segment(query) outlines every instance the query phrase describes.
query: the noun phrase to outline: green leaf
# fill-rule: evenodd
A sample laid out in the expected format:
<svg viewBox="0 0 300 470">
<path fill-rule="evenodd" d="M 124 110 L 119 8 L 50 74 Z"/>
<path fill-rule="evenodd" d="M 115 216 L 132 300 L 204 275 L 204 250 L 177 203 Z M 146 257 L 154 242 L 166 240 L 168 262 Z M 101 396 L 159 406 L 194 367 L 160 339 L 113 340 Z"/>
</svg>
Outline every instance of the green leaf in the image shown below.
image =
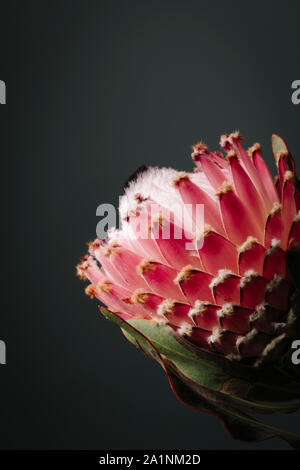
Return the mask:
<svg viewBox="0 0 300 470">
<path fill-rule="evenodd" d="M 182 402 L 196 410 L 214 415 L 221 420 L 225 428 L 233 438 L 250 442 L 256 442 L 277 437 L 282 439 L 289 443 L 292 448 L 296 449 L 300 449 L 300 436 L 262 423 L 244 413 L 230 407 L 225 407 L 221 404 L 217 402 L 213 402 L 202 395 L 201 390 L 191 389 L 188 383 L 171 370 L 168 370 L 169 379 L 172 383 L 173 391 Z"/>
<path fill-rule="evenodd" d="M 175 338 L 169 327 L 165 325 L 158 325 L 148 321 L 140 320 L 130 320 L 129 324 L 133 326 L 145 335 L 162 355 L 172 361 L 176 367 L 186 375 L 191 380 L 203 386 L 226 395 L 226 403 L 232 403 L 237 406 L 244 408 L 249 412 L 264 413 L 285 412 L 289 413 L 295 411 L 300 407 L 300 403 L 288 404 L 269 404 L 252 401 L 250 397 L 254 390 L 261 392 L 261 402 L 265 396 L 270 396 L 270 389 L 266 390 L 266 387 L 258 382 L 252 383 L 249 380 L 241 379 L 238 371 L 240 364 L 235 364 L 235 375 L 229 374 L 225 372 L 224 364 L 232 365 L 232 361 L 220 357 L 217 365 L 214 361 L 214 354 L 207 355 L 201 351 L 196 355 L 190 353 L 189 349 L 182 347 Z M 300 393 L 299 389 L 294 393 L 290 390 L 282 388 L 277 393 L 277 401 L 283 401 L 284 392 L 288 393 L 290 399 L 299 399 Z M 278 387 L 278 371 L 276 371 L 276 387 Z M 210 356 L 210 360 L 203 360 L 205 356 Z M 274 389 L 272 389 L 271 394 L 274 398 Z M 236 377 L 233 384 L 232 377 Z M 251 368 L 247 368 L 248 374 Z"/>
<path fill-rule="evenodd" d="M 300 370 L 293 370 L 285 364 L 283 369 L 281 363 L 273 365 L 267 365 L 257 368 L 246 365 L 236 361 L 232 361 L 228 360 L 222 356 L 202 350 L 193 345 L 180 336 L 173 333 L 177 341 L 184 345 L 186 349 L 191 350 L 199 357 L 210 363 L 230 376 L 240 379 L 243 383 L 242 387 L 245 391 L 244 385 L 245 381 L 251 384 L 246 393 L 240 390 L 239 383 L 235 381 L 237 387 L 234 389 L 231 385 L 232 394 L 249 399 L 272 402 L 282 402 L 294 400 L 299 400 L 300 394 L 300 387 L 299 376 Z M 288 363 L 291 364 L 291 359 Z"/>
<path fill-rule="evenodd" d="M 179 342 L 177 337 L 168 326 L 147 320 L 131 320 L 127 323 L 107 311 L 105 316 L 109 315 L 110 319 L 120 326 L 128 340 L 143 350 L 146 354 L 154 347 L 162 356 L 170 361 L 192 381 L 221 394 L 226 397 L 226 402 L 245 409 L 249 412 L 264 413 L 285 412 L 289 413 L 296 411 L 300 407 L 299 403 L 288 404 L 284 403 L 273 404 L 261 402 L 266 401 L 284 401 L 284 393 L 288 394 L 288 399 L 299 399 L 300 389 L 293 393 L 293 390 L 278 386 L 280 375 L 276 370 L 274 387 L 269 389 L 263 384 L 259 383 L 258 371 L 247 366 L 241 373 L 243 366 L 234 362 L 200 350 L 196 354 Z M 257 396 L 259 391 L 261 395 L 260 402 Z M 291 382 L 284 377 L 285 384 Z M 265 400 L 266 397 L 272 397 L 273 400 Z M 255 401 L 253 401 L 252 395 L 255 395 Z M 274 398 L 274 389 L 276 396 L 276 400 Z M 263 375 L 267 375 L 264 370 Z"/>
<path fill-rule="evenodd" d="M 115 314 L 104 309 L 100 309 L 106 317 L 120 326 L 128 340 L 136 345 L 148 356 L 158 361 L 166 371 L 172 388 L 178 398 L 186 404 L 200 410 L 211 412 L 221 419 L 233 436 L 248 440 L 260 440 L 278 436 L 286 440 L 294 447 L 300 442 L 300 437 L 261 423 L 245 414 L 241 409 L 241 405 L 248 410 L 258 412 L 257 406 L 265 408 L 264 412 L 274 412 L 274 405 L 262 405 L 237 398 L 218 391 L 213 387 L 219 387 L 223 379 L 223 387 L 231 378 L 205 361 L 200 361 L 198 356 L 186 349 L 170 334 L 171 330 L 165 325 L 160 325 L 150 321 L 138 320 L 124 321 Z M 296 410 L 291 405 L 290 411 Z M 194 407 L 196 399 L 198 405 Z M 208 388 L 207 383 L 213 386 Z"/>
<path fill-rule="evenodd" d="M 216 390 L 221 390 L 222 387 L 225 381 L 230 379 L 229 375 L 224 373 L 221 369 L 212 364 L 207 361 L 203 360 L 180 344 L 171 333 L 171 329 L 166 325 L 156 323 L 143 320 L 130 320 L 128 323 L 136 328 L 140 332 L 147 337 L 160 353 L 172 361 L 180 370 L 184 370 L 185 374 L 189 376 L 193 380 L 200 383 L 204 386 Z"/>
<path fill-rule="evenodd" d="M 279 156 L 281 152 L 288 152 L 289 154 L 289 150 L 287 145 L 284 139 L 278 135 L 277 134 L 273 134 L 271 140 L 272 149 L 275 161 L 278 162 Z"/>
</svg>

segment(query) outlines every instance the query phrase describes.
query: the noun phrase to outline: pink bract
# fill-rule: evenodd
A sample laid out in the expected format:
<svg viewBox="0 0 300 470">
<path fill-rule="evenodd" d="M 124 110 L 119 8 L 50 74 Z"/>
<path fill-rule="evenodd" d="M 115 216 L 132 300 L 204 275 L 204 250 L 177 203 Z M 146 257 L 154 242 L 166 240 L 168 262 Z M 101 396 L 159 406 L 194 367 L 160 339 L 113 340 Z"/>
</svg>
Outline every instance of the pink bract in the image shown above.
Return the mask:
<svg viewBox="0 0 300 470">
<path fill-rule="evenodd" d="M 121 200 L 120 209 L 123 222 L 123 230 L 111 230 L 105 243 L 97 239 L 89 245 L 89 252 L 77 268 L 79 276 L 90 281 L 86 293 L 100 301 L 124 320 L 141 319 L 167 325 L 178 335 L 197 348 L 234 360 L 258 366 L 267 361 L 274 361 L 286 347 L 285 341 L 294 319 L 294 307 L 297 301 L 297 291 L 287 269 L 287 251 L 299 246 L 300 236 L 299 194 L 296 185 L 295 164 L 283 140 L 273 134 L 273 149 L 279 141 L 284 148 L 274 154 L 278 172 L 274 182 L 260 151 L 260 145 L 256 144 L 246 152 L 241 143 L 241 135 L 236 132 L 222 137 L 220 143 L 225 155 L 219 152 L 210 152 L 202 142 L 194 146 L 192 156 L 196 167 L 193 173 L 181 172 L 171 169 L 149 168 L 141 172 L 129 183 Z M 182 238 L 176 238 L 175 231 L 182 226 L 182 213 L 186 214 L 188 230 Z M 195 207 L 204 204 L 204 220 L 200 220 L 199 227 L 195 222 Z M 165 239 L 163 231 L 165 222 L 170 224 L 170 237 Z M 149 236 L 141 236 L 141 227 Z M 192 248 L 187 249 L 188 243 L 192 243 Z M 155 205 L 155 213 L 151 210 Z"/>
</svg>

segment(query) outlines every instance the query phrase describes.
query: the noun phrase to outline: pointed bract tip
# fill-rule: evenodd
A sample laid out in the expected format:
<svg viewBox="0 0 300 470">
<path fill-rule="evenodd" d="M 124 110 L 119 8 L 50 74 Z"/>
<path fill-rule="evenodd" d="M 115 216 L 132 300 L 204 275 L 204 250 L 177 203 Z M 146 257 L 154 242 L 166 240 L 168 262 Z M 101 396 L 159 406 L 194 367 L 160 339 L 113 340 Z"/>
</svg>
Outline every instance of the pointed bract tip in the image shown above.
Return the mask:
<svg viewBox="0 0 300 470">
<path fill-rule="evenodd" d="M 256 310 L 259 316 L 260 317 L 261 317 L 265 316 L 266 312 L 266 305 L 268 304 L 263 304 L 265 303 L 261 304 L 260 304 L 256 306 Z"/>
<path fill-rule="evenodd" d="M 276 248 L 280 248 L 281 242 L 281 241 L 275 238 L 274 237 L 271 241 L 271 248 L 275 249 Z"/>
<path fill-rule="evenodd" d="M 88 246 L 89 252 L 90 254 L 94 254 L 94 253 L 101 245 L 101 243 L 99 239 L 97 238 L 93 240 L 89 242 L 88 241 Z"/>
<path fill-rule="evenodd" d="M 207 146 L 201 141 L 191 147 L 193 151 L 191 155 L 193 161 L 197 161 L 199 160 L 199 156 L 204 153 L 207 153 Z"/>
<path fill-rule="evenodd" d="M 235 141 L 241 141 L 243 140 L 243 136 L 240 131 L 237 130 L 235 131 L 229 135 L 229 138 L 232 143 Z"/>
<path fill-rule="evenodd" d="M 229 181 L 225 180 L 222 184 L 218 190 L 216 194 L 217 197 L 221 198 L 221 196 L 229 192 L 233 191 L 233 187 L 231 183 Z"/>
<path fill-rule="evenodd" d="M 198 152 L 200 152 L 207 151 L 207 147 L 205 143 L 202 141 L 197 142 L 196 144 L 192 145 L 192 150 Z"/>
<path fill-rule="evenodd" d="M 193 328 L 189 323 L 185 322 L 183 322 L 178 330 L 177 330 L 179 335 L 184 336 L 190 336 L 192 334 Z"/>
<path fill-rule="evenodd" d="M 237 154 L 234 150 L 230 150 L 226 155 L 226 158 L 229 163 L 231 163 L 233 160 L 238 158 L 237 155 Z"/>
<path fill-rule="evenodd" d="M 269 214 L 272 217 L 281 213 L 281 209 L 282 207 L 280 203 L 278 202 L 274 202 L 271 210 Z"/>
<path fill-rule="evenodd" d="M 91 284 L 89 285 L 85 288 L 85 294 L 89 296 L 92 299 L 96 297 L 97 293 L 97 289 L 95 285 Z"/>
<path fill-rule="evenodd" d="M 173 313 L 175 304 L 175 301 L 172 299 L 167 299 L 158 305 L 157 310 L 157 314 L 161 316 L 165 316 L 168 313 Z"/>
<path fill-rule="evenodd" d="M 212 227 L 208 224 L 205 224 L 203 230 L 201 231 L 197 231 L 194 233 L 193 242 L 196 244 L 201 240 L 204 238 L 208 237 L 213 231 Z"/>
<path fill-rule="evenodd" d="M 243 277 L 241 278 L 240 283 L 240 288 L 244 288 L 245 286 L 253 281 L 253 279 L 257 278 L 259 275 L 256 271 L 252 270 L 249 270 L 245 272 Z"/>
<path fill-rule="evenodd" d="M 239 349 L 241 345 L 245 345 L 250 343 L 255 337 L 258 333 L 258 332 L 254 327 L 251 331 L 244 336 L 238 338 L 236 342 L 236 347 Z"/>
<path fill-rule="evenodd" d="M 220 284 L 221 284 L 231 276 L 235 274 L 230 270 L 228 269 L 222 269 L 218 271 L 218 275 L 213 278 L 209 286 L 212 290 L 213 289 L 219 285 Z"/>
<path fill-rule="evenodd" d="M 144 275 L 145 272 L 149 270 L 154 270 L 155 268 L 155 262 L 152 260 L 148 258 L 144 258 L 138 266 L 137 264 L 136 270 L 137 268 L 137 273 L 141 275 Z"/>
<path fill-rule="evenodd" d="M 207 310 L 207 309 L 210 304 L 208 301 L 204 301 L 196 300 L 193 307 L 189 310 L 188 315 L 194 322 L 194 317 L 198 315 L 202 316 Z"/>
<path fill-rule="evenodd" d="M 173 181 L 173 185 L 174 187 L 178 187 L 179 186 L 181 182 L 185 182 L 189 181 L 189 174 L 186 172 L 179 172 L 179 173 L 175 178 Z"/>
<path fill-rule="evenodd" d="M 257 359 L 253 365 L 253 367 L 257 368 L 261 366 L 266 362 L 267 362 L 270 357 L 275 354 L 278 355 L 278 351 L 282 348 L 282 343 L 287 340 L 287 335 L 284 333 L 280 334 L 282 335 L 277 336 L 270 341 L 267 345 L 262 352 L 260 357 Z M 282 324 L 278 324 L 277 326 L 276 324 L 278 331 Z M 276 326 L 275 329 L 276 331 Z"/>
<path fill-rule="evenodd" d="M 267 257 L 268 256 L 274 253 L 274 251 L 279 250 L 281 250 L 281 240 L 279 240 L 275 238 L 274 237 L 271 241 L 270 247 L 268 249 L 266 253 Z"/>
<path fill-rule="evenodd" d="M 208 341 L 209 344 L 220 343 L 223 334 L 223 330 L 221 328 L 217 328 L 217 327 L 212 330 L 212 335 L 208 337 L 207 341 Z"/>
<path fill-rule="evenodd" d="M 260 151 L 261 149 L 261 145 L 259 143 L 255 143 L 253 146 L 249 147 L 247 152 L 248 152 L 249 157 L 252 159 L 255 153 Z"/>
<path fill-rule="evenodd" d="M 239 254 L 244 252 L 250 249 L 251 249 L 254 244 L 258 244 L 258 239 L 252 236 L 248 236 L 245 242 L 241 245 L 237 247 L 238 251 Z"/>
<path fill-rule="evenodd" d="M 220 141 L 219 143 L 222 149 L 228 150 L 230 149 L 230 145 L 227 144 L 229 144 L 228 139 L 228 134 L 222 134 L 220 137 Z"/>
<path fill-rule="evenodd" d="M 210 235 L 213 231 L 212 227 L 208 224 L 206 224 L 204 225 L 204 229 L 203 233 L 204 237 L 206 237 Z"/>
<path fill-rule="evenodd" d="M 184 267 L 183 267 L 179 273 L 177 275 L 174 280 L 174 283 L 180 283 L 180 282 L 189 280 L 192 276 L 195 269 L 192 265 L 188 265 Z"/>
<path fill-rule="evenodd" d="M 217 314 L 219 318 L 228 317 L 232 315 L 234 311 L 233 306 L 231 303 L 227 303 L 223 305 L 222 308 L 217 311 Z"/>
<path fill-rule="evenodd" d="M 133 293 L 130 299 L 130 302 L 134 304 L 140 303 L 138 304 L 143 304 L 147 301 L 148 297 L 148 293 L 142 289 L 136 289 Z"/>
<path fill-rule="evenodd" d="M 99 291 L 104 293 L 108 293 L 110 292 L 112 288 L 112 284 L 110 280 L 108 279 L 103 279 L 96 286 Z"/>
<path fill-rule="evenodd" d="M 80 263 L 76 266 L 76 274 L 79 279 L 84 281 L 87 280 L 86 271 L 87 267 L 87 263 L 89 255 L 87 255 L 87 254 L 83 256 Z"/>
<path fill-rule="evenodd" d="M 142 202 L 146 200 L 148 198 L 145 198 L 141 193 L 137 193 L 134 195 L 134 199 L 139 202 L 141 203 Z"/>
<path fill-rule="evenodd" d="M 275 274 L 272 280 L 267 284 L 266 288 L 266 292 L 271 292 L 275 289 L 277 289 L 281 282 L 282 282 L 283 278 L 281 275 L 277 274 Z"/>
<path fill-rule="evenodd" d="M 228 135 L 229 134 L 225 134 L 221 135 L 220 142 L 220 146 L 225 150 L 230 150 L 231 147 L 234 143 L 239 142 L 243 140 L 243 136 L 242 135 L 239 131 L 236 131 L 232 133 Z"/>
</svg>

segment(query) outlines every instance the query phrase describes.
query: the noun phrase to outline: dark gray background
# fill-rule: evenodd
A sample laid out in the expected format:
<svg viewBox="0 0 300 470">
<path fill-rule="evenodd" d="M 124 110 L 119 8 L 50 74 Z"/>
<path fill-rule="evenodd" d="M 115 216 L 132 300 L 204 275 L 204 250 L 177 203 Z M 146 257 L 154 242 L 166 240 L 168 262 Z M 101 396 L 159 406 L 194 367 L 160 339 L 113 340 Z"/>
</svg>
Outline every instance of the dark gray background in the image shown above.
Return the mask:
<svg viewBox="0 0 300 470">
<path fill-rule="evenodd" d="M 288 447 L 278 440 L 252 445 L 231 440 L 215 418 L 189 410 L 176 400 L 161 369 L 129 345 L 116 327 L 99 316 L 96 303 L 84 296 L 83 285 L 74 277 L 74 267 L 85 250 L 85 242 L 95 236 L 96 208 L 102 201 L 117 204 L 123 183 L 132 172 L 143 163 L 191 170 L 190 145 L 202 137 L 213 149 L 217 147 L 220 133 L 238 129 L 245 134 L 245 145 L 261 141 L 266 159 L 271 163 L 270 136 L 273 131 L 286 137 L 298 163 L 300 152 L 299 126 L 300 106 L 291 104 L 291 81 L 300 78 L 299 16 L 300 3 L 289 1 L 222 2 L 193 0 L 59 1 L 26 1 L 1 2 L 0 53 L 0 78 L 7 83 L 7 104 L 0 109 L 2 180 L 2 263 L 3 287 L 0 322 L 0 338 L 7 342 L 7 365 L 0 368 L 0 447 L 11 449 L 151 449 L 275 449 Z M 297 415 L 270 420 L 297 431 Z"/>
</svg>

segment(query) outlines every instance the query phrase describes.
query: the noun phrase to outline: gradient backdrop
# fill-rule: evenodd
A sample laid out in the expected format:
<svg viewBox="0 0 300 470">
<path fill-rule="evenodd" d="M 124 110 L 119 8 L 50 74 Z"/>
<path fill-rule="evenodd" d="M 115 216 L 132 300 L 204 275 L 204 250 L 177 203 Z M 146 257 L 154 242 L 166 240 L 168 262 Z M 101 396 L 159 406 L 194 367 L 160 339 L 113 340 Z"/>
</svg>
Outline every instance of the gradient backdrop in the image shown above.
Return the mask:
<svg viewBox="0 0 300 470">
<path fill-rule="evenodd" d="M 85 242 L 95 237 L 96 207 L 104 201 L 116 204 L 126 178 L 143 163 L 191 170 L 190 145 L 201 138 L 212 148 L 217 148 L 220 134 L 238 129 L 245 135 L 245 145 L 260 141 L 266 158 L 271 164 L 270 135 L 277 131 L 286 138 L 300 165 L 299 108 L 291 103 L 291 81 L 300 79 L 299 2 L 169 0 L 87 0 L 1 1 L 0 53 L 0 78 L 7 84 L 7 104 L 0 109 L 2 234 L 3 286 L 0 321 L 0 338 L 7 343 L 7 366 L 0 366 L 0 447 L 6 449 L 286 449 L 286 444 L 277 440 L 254 445 L 231 440 L 216 418 L 194 412 L 180 404 L 172 394 L 166 377 L 158 365 L 148 360 L 124 339 L 117 327 L 100 317 L 96 304 L 83 295 L 84 286 L 75 276 L 75 265 L 86 249 Z M 270 421 L 297 431 L 298 416 L 283 416 Z"/>
</svg>

